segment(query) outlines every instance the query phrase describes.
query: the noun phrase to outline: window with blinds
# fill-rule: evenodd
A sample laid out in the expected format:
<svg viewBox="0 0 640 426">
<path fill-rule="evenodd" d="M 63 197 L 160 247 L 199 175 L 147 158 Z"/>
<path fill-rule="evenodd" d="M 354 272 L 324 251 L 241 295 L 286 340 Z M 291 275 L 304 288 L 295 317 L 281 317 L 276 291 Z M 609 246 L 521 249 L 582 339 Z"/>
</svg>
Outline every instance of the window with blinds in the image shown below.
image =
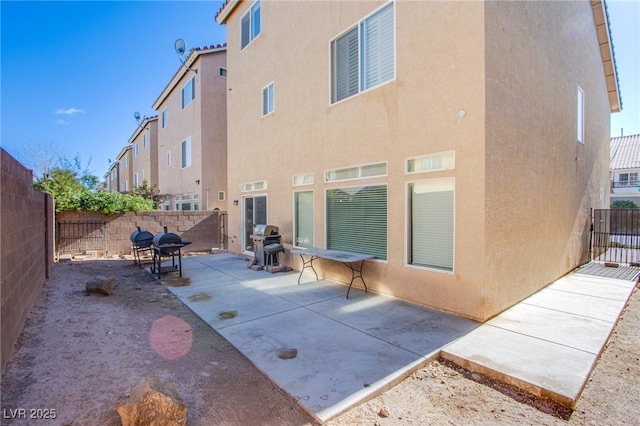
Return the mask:
<svg viewBox="0 0 640 426">
<path fill-rule="evenodd" d="M 310 248 L 314 247 L 313 228 L 314 219 L 313 212 L 313 191 L 294 192 L 294 245 L 298 247 Z"/>
<path fill-rule="evenodd" d="M 253 4 L 248 12 L 241 18 L 241 50 L 245 47 L 259 35 L 261 31 L 261 9 L 260 0 L 258 0 Z"/>
<path fill-rule="evenodd" d="M 395 74 L 395 49 L 394 4 L 391 2 L 360 22 L 353 28 L 332 42 L 332 102 L 337 102 L 358 93 L 379 85 L 394 78 Z"/>
<path fill-rule="evenodd" d="M 266 116 L 274 111 L 275 103 L 274 83 L 273 82 L 263 88 L 262 93 L 262 116 Z"/>
<path fill-rule="evenodd" d="M 328 189 L 326 193 L 326 230 L 327 248 L 374 255 L 377 259 L 387 260 L 387 185 L 381 185 L 368 186 Z"/>
<path fill-rule="evenodd" d="M 453 271 L 454 261 L 454 178 L 444 178 L 420 181 L 409 184 L 408 198 L 409 206 L 409 231 L 408 264 L 447 271 Z"/>
</svg>

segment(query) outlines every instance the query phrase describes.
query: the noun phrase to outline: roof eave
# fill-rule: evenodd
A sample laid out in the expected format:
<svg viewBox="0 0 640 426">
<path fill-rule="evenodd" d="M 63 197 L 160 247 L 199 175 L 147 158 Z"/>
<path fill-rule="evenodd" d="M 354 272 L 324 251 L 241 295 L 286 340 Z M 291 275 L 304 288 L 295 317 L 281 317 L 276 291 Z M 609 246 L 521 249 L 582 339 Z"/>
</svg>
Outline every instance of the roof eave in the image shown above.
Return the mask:
<svg viewBox="0 0 640 426">
<path fill-rule="evenodd" d="M 137 127 L 132 136 L 129 138 L 128 143 L 132 145 L 133 142 L 145 128 L 147 124 L 158 119 L 158 115 L 156 115 L 152 117 L 145 117 L 141 124 Z"/>
<path fill-rule="evenodd" d="M 239 3 L 240 0 L 228 0 L 222 7 L 219 11 L 215 18 L 218 24 L 226 24 L 226 20 Z"/>
<path fill-rule="evenodd" d="M 152 109 L 157 111 L 159 107 L 166 98 L 173 90 L 185 74 L 192 70 L 192 66 L 202 54 L 203 55 L 225 51 L 227 48 L 225 43 L 219 47 L 204 50 L 198 49 L 192 49 L 189 55 L 179 69 L 153 104 Z"/>
<path fill-rule="evenodd" d="M 610 105 L 611 112 L 620 112 L 622 109 L 622 105 L 617 76 L 617 70 L 610 31 L 609 20 L 605 2 L 602 0 L 591 0 L 592 11 L 596 27 L 596 31 L 605 74 L 606 83 Z"/>
</svg>

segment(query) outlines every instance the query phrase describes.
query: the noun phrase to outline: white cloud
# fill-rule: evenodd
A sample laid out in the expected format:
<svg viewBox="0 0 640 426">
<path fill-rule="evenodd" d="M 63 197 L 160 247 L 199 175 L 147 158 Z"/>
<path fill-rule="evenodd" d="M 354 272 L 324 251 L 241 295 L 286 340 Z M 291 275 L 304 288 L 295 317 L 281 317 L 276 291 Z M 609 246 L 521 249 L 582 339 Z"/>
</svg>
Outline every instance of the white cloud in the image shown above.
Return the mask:
<svg viewBox="0 0 640 426">
<path fill-rule="evenodd" d="M 55 114 L 60 115 L 69 115 L 71 116 L 77 113 L 82 113 L 86 112 L 84 110 L 73 107 L 65 109 L 63 108 L 58 108 L 55 112 Z"/>
<path fill-rule="evenodd" d="M 71 123 L 68 121 L 63 120 L 65 119 L 59 119 L 55 121 L 57 122 L 56 123 L 60 125 L 68 125 Z"/>
</svg>

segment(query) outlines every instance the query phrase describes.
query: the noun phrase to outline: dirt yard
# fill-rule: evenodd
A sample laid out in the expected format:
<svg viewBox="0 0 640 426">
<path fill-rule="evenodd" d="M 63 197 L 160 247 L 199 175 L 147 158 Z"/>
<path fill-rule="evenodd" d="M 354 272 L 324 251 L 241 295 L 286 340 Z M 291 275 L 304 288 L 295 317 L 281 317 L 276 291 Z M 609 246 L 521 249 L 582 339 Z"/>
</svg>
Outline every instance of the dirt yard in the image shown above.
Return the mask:
<svg viewBox="0 0 640 426">
<path fill-rule="evenodd" d="M 127 260 L 73 262 L 56 264 L 28 321 L 2 376 L 1 425 L 120 425 L 115 403 L 145 377 L 173 383 L 187 406 L 190 425 L 315 425 L 314 419 L 299 406 L 294 399 L 278 388 L 246 359 L 148 274 Z M 614 425 L 637 424 L 640 413 L 640 327 L 640 295 L 635 291 L 629 304 L 573 413 L 500 384 L 437 361 L 431 362 L 395 387 L 330 421 L 329 425 L 497 425 Z M 115 277 L 117 282 L 113 296 L 87 295 L 85 284 L 96 276 Z M 166 285 L 178 284 L 166 279 Z M 35 419 L 48 415 L 49 419 Z"/>
</svg>

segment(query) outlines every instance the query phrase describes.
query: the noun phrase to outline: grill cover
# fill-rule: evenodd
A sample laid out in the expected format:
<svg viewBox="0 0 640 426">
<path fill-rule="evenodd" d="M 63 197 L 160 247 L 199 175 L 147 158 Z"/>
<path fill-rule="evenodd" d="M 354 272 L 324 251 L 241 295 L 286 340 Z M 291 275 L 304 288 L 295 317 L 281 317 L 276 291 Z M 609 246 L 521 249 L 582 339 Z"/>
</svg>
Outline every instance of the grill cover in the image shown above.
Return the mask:
<svg viewBox="0 0 640 426">
<path fill-rule="evenodd" d="M 130 235 L 130 239 L 133 244 L 137 247 L 142 248 L 147 248 L 152 245 L 154 236 L 150 232 L 146 231 L 142 231 L 140 227 L 138 226 L 136 231 L 135 231 Z"/>
<path fill-rule="evenodd" d="M 153 244 L 157 246 L 165 244 L 181 244 L 182 242 L 181 237 L 174 233 L 167 232 L 167 227 L 164 227 L 164 232 L 160 232 L 156 234 L 153 238 Z"/>
</svg>

